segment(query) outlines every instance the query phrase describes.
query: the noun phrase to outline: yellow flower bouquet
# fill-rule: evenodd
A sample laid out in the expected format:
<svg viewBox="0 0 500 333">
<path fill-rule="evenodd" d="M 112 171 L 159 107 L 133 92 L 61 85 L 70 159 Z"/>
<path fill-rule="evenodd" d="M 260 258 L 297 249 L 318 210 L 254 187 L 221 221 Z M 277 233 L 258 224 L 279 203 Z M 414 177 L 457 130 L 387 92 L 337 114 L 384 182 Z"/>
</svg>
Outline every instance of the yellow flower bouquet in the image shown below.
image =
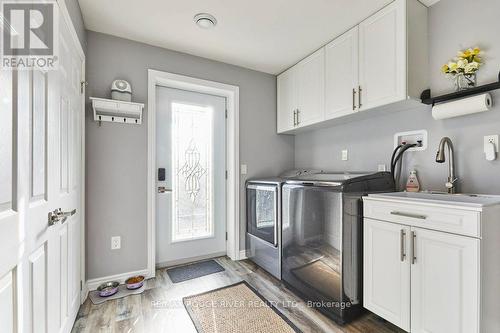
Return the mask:
<svg viewBox="0 0 500 333">
<path fill-rule="evenodd" d="M 441 71 L 455 81 L 456 89 L 461 90 L 467 89 L 476 86 L 476 73 L 483 64 L 481 56 L 481 49 L 478 47 L 466 49 L 468 50 L 459 51 L 455 59 L 442 66 Z"/>
</svg>

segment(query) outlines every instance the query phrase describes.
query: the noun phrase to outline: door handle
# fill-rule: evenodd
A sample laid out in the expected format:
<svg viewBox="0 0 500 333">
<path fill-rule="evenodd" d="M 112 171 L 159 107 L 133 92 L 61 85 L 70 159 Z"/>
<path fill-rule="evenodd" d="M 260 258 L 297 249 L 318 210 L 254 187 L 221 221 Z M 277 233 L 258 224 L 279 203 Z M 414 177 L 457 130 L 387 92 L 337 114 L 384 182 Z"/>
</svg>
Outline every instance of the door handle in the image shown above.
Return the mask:
<svg viewBox="0 0 500 333">
<path fill-rule="evenodd" d="M 353 111 L 356 110 L 356 90 L 354 87 L 352 90 L 352 109 Z"/>
<path fill-rule="evenodd" d="M 406 257 L 405 245 L 406 231 L 403 229 L 401 229 L 400 238 L 400 248 L 401 246 L 400 253 L 400 258 L 401 262 L 404 262 Z"/>
<path fill-rule="evenodd" d="M 415 232 L 413 230 L 411 233 L 411 239 L 412 257 L 412 264 L 415 264 L 416 260 L 417 260 L 415 247 L 416 237 L 417 237 Z"/>
<path fill-rule="evenodd" d="M 158 189 L 158 193 L 162 193 L 171 192 L 173 191 L 170 189 L 168 189 L 164 186 L 159 186 Z"/>
<path fill-rule="evenodd" d="M 361 86 L 359 86 L 358 93 L 358 108 L 362 109 L 361 108 L 362 106 L 362 91 L 363 91 Z"/>
<path fill-rule="evenodd" d="M 48 213 L 48 225 L 51 226 L 60 223 L 62 224 L 66 222 L 67 218 L 74 215 L 76 213 L 76 209 L 74 209 L 70 211 L 63 212 L 61 208 L 58 208 L 53 211 Z"/>
</svg>

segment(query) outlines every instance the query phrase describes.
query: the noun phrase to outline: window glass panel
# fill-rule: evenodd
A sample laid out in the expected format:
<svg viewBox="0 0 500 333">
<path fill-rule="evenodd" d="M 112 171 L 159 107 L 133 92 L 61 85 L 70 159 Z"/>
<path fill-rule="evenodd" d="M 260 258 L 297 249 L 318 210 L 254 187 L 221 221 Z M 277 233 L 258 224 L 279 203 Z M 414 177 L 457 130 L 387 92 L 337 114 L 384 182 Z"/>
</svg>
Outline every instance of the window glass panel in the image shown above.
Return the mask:
<svg viewBox="0 0 500 333">
<path fill-rule="evenodd" d="M 173 206 L 172 241 L 180 241 L 213 236 L 213 154 L 212 150 L 213 134 L 213 109 L 209 107 L 202 107 L 186 104 L 172 103 L 172 153 L 173 175 L 172 179 L 173 199 Z"/>
</svg>

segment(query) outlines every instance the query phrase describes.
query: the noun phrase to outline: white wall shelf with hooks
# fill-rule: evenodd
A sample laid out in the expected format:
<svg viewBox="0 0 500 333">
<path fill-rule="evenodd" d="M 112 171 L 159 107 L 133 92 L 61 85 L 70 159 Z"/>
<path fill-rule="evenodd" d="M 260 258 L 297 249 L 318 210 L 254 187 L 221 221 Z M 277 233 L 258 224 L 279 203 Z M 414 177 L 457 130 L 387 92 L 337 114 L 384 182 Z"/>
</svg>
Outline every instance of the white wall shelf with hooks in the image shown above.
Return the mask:
<svg viewBox="0 0 500 333">
<path fill-rule="evenodd" d="M 142 115 L 144 107 L 144 104 L 107 99 L 91 97 L 94 119 L 94 121 L 100 122 L 104 121 L 109 122 L 132 124 L 142 124 Z"/>
</svg>

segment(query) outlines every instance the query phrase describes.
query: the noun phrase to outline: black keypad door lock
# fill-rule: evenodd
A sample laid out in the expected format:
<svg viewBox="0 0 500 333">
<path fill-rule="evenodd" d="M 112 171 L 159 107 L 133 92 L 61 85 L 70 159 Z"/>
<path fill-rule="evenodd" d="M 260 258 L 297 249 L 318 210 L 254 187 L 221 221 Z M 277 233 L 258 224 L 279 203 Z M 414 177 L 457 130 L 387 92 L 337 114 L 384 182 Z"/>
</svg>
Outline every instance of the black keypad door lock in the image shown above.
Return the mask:
<svg viewBox="0 0 500 333">
<path fill-rule="evenodd" d="M 166 179 L 166 177 L 165 168 L 158 168 L 158 181 L 165 181 Z"/>
</svg>

